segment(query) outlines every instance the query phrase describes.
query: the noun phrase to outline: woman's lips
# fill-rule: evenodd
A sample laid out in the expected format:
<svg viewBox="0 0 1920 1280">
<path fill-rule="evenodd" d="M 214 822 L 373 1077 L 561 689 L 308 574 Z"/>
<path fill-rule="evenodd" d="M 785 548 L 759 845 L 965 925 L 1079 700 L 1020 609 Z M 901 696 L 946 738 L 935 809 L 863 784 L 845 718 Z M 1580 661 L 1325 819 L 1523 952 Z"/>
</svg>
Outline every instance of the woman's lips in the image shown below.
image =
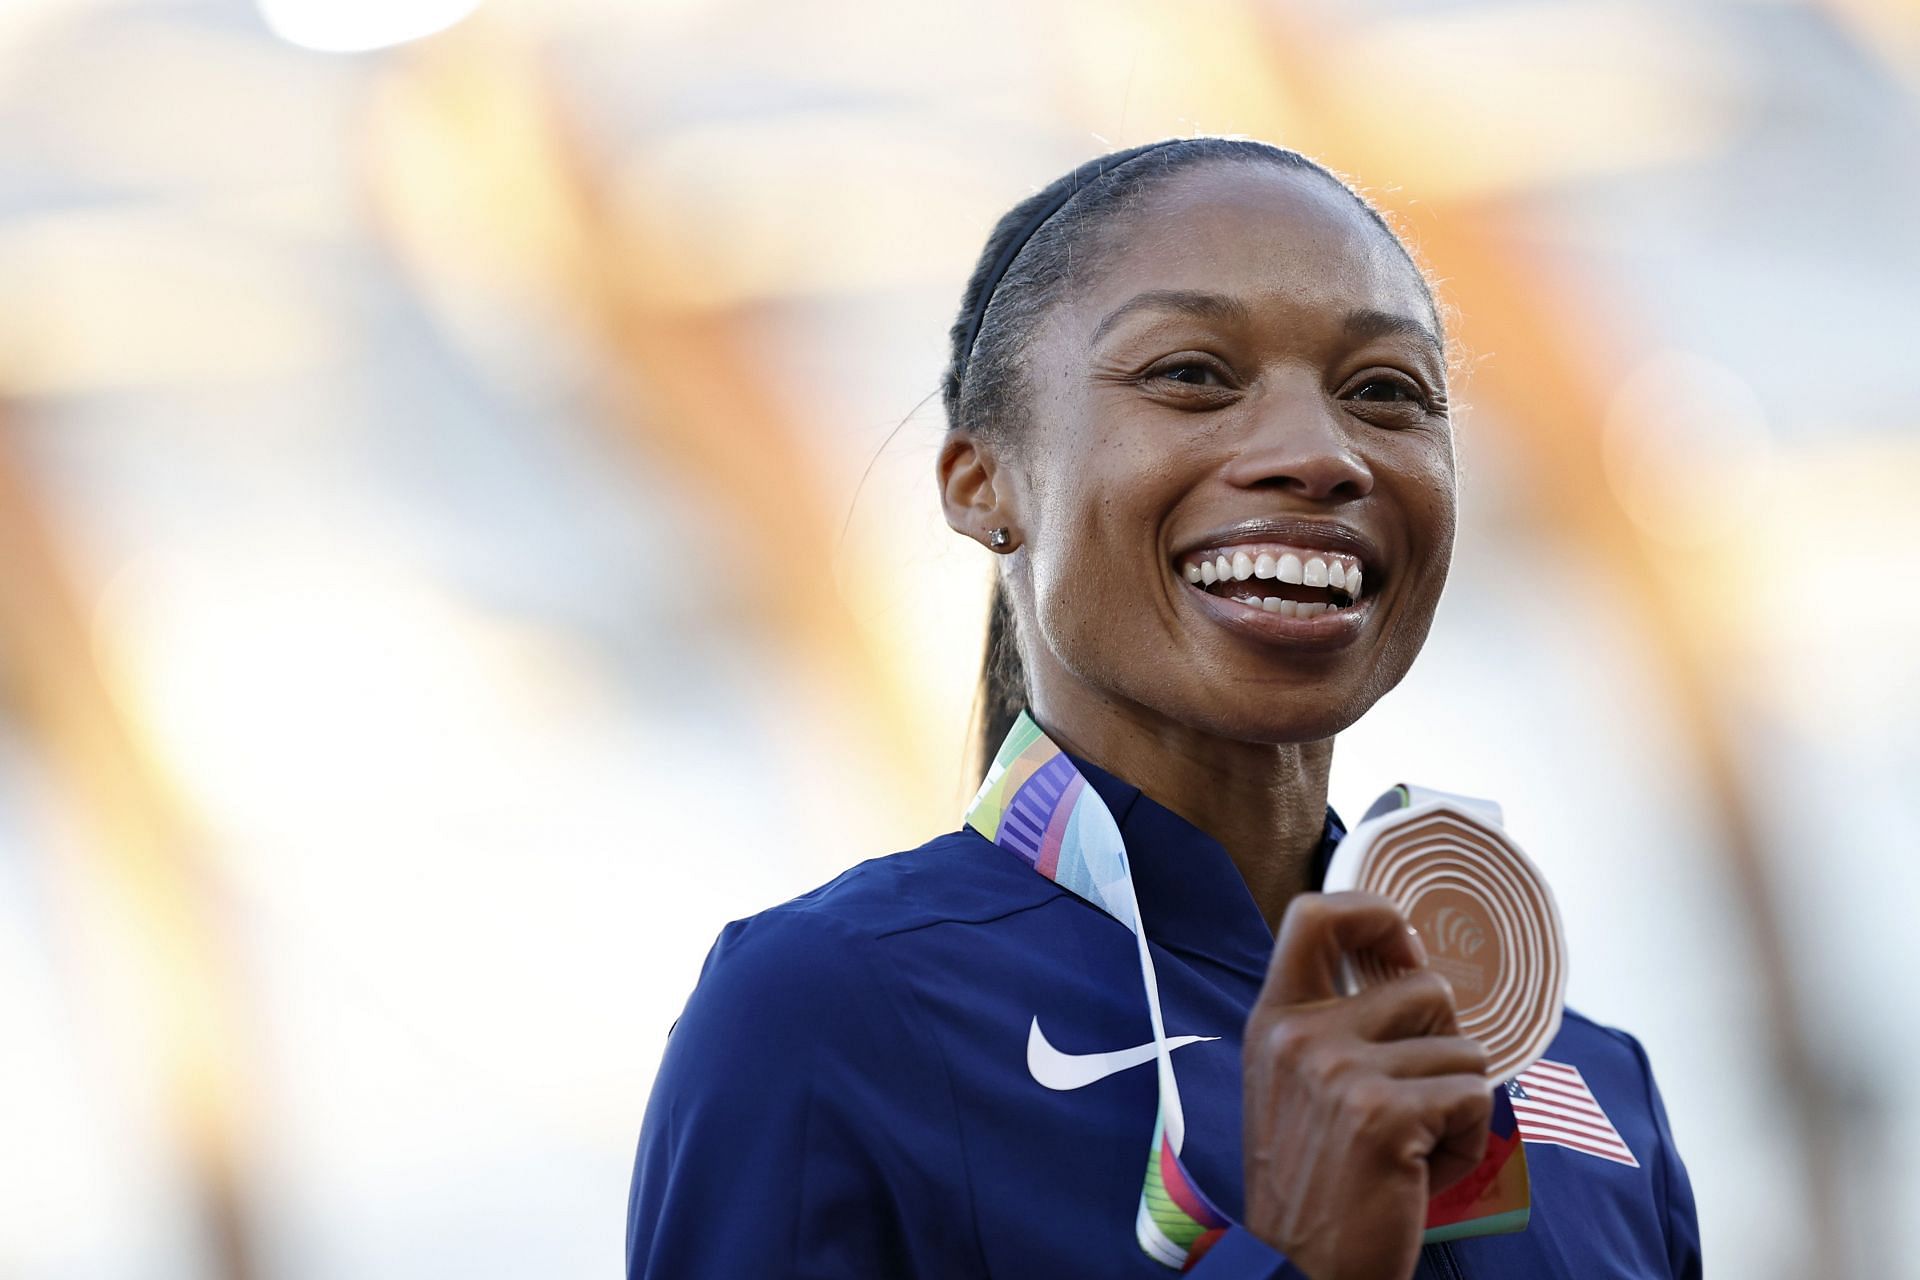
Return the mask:
<svg viewBox="0 0 1920 1280">
<path fill-rule="evenodd" d="M 1178 584 L 1201 611 L 1216 622 L 1236 632 L 1261 642 L 1308 650 L 1338 649 L 1356 641 L 1370 619 L 1378 596 L 1370 594 L 1347 606 L 1323 609 L 1310 616 L 1299 616 L 1299 607 L 1290 613 L 1213 594 L 1183 579 Z M 1257 596 L 1258 579 L 1244 584 L 1248 596 Z"/>
</svg>

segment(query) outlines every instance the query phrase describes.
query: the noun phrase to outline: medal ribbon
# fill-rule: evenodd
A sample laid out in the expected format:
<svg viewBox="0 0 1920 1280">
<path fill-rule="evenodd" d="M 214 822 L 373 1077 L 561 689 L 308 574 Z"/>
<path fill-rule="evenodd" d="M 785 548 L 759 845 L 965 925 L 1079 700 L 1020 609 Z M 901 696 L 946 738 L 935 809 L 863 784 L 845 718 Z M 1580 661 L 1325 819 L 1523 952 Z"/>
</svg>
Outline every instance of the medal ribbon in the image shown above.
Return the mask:
<svg viewBox="0 0 1920 1280">
<path fill-rule="evenodd" d="M 1036 872 L 1106 912 L 1134 934 L 1154 1039 L 1160 1101 L 1136 1221 L 1136 1237 L 1145 1253 L 1172 1269 L 1188 1270 L 1233 1223 L 1192 1181 L 1181 1160 L 1185 1123 L 1165 1029 L 1152 957 L 1139 914 L 1126 850 L 1117 823 L 1104 801 L 1070 760 L 1023 708 L 1000 747 L 964 817 L 964 823 L 1030 865 Z M 1520 1225 L 1525 1225 L 1526 1181 L 1524 1159 L 1505 1090 L 1495 1090 L 1495 1116 L 1486 1160 L 1462 1183 L 1433 1199 L 1425 1239 L 1429 1241 L 1515 1228 L 1511 1195 L 1517 1173 Z M 1497 1210 L 1485 1202 L 1493 1191 L 1505 1192 Z"/>
</svg>

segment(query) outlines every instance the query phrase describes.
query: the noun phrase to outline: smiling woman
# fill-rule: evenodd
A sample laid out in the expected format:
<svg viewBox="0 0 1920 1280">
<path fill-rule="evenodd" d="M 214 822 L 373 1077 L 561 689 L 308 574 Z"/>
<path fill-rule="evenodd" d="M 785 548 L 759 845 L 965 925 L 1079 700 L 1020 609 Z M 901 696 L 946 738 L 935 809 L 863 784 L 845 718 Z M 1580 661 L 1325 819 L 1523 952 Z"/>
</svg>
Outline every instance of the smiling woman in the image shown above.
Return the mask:
<svg viewBox="0 0 1920 1280">
<path fill-rule="evenodd" d="M 1455 465 L 1442 325 L 1426 280 L 1391 227 L 1347 184 L 1299 154 L 1251 141 L 1203 138 L 1161 142 L 1089 161 L 1009 212 L 990 237 L 954 325 L 937 480 L 948 523 L 1000 555 L 987 647 L 982 787 L 959 827 L 913 850 L 864 862 L 820 890 L 727 927 L 669 1043 L 642 1132 L 627 1223 L 630 1276 L 1151 1276 L 1177 1267 L 1213 1277 L 1696 1276 L 1700 1266 L 1691 1195 L 1645 1055 L 1632 1037 L 1569 1012 L 1529 1088 L 1556 1095 L 1550 1117 L 1528 1132 L 1534 1211 L 1523 1232 L 1447 1242 L 1426 1235 L 1430 1201 L 1472 1190 L 1496 1111 L 1484 1047 L 1460 1034 L 1454 999 L 1403 915 L 1382 897 L 1319 891 L 1343 825 L 1325 803 L 1333 739 L 1404 677 L 1429 632 L 1454 545 Z M 1348 996 L 1335 980 L 1346 955 L 1371 952 L 1399 976 Z"/>
</svg>

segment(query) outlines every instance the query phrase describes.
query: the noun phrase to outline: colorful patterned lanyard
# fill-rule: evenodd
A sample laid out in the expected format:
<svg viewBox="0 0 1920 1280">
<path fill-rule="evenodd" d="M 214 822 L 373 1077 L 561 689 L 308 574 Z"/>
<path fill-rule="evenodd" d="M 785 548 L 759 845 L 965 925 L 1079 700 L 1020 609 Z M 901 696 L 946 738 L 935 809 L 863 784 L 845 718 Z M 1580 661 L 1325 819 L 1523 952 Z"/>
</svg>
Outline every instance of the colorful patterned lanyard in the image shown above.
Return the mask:
<svg viewBox="0 0 1920 1280">
<path fill-rule="evenodd" d="M 1154 1038 L 1159 1086 L 1159 1106 L 1142 1195 L 1136 1217 L 1136 1234 L 1142 1248 L 1158 1262 L 1184 1270 L 1231 1224 L 1194 1184 L 1178 1157 L 1184 1141 L 1184 1118 L 1166 1037 L 1152 957 L 1140 920 L 1127 856 L 1118 826 L 1103 799 L 1023 708 L 965 814 L 965 823 L 1032 865 L 1037 872 L 1107 912 L 1135 935 Z"/>
<path fill-rule="evenodd" d="M 1185 1123 L 1165 1029 L 1152 957 L 1140 918 L 1128 858 L 1118 826 L 1104 799 L 1023 708 L 1006 737 L 964 817 L 964 823 L 1032 866 L 1038 873 L 1108 913 L 1134 934 L 1154 1038 L 1160 1103 L 1135 1224 L 1141 1249 L 1158 1262 L 1182 1270 L 1190 1268 L 1232 1224 L 1192 1181 L 1180 1159 Z M 1522 1228 L 1526 1222 L 1527 1180 L 1521 1145 L 1505 1090 L 1498 1090 L 1488 1153 L 1479 1170 L 1433 1201 L 1425 1239 L 1430 1241 Z"/>
</svg>

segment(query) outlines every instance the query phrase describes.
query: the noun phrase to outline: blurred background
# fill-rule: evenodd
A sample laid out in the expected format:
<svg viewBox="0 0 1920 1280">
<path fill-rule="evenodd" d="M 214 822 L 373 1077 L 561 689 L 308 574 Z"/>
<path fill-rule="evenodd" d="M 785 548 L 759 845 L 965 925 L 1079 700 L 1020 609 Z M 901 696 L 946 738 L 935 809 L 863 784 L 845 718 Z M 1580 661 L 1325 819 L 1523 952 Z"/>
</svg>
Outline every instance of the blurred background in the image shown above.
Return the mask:
<svg viewBox="0 0 1920 1280">
<path fill-rule="evenodd" d="M 944 527 L 932 491 L 944 333 L 979 245 L 999 212 L 1089 155 L 1170 134 L 1242 132 L 1305 150 L 1350 177 L 1388 211 L 1437 280 L 1454 324 L 1465 523 L 1446 603 L 1414 675 L 1342 740 L 1333 799 L 1349 817 L 1401 778 L 1495 798 L 1558 888 L 1573 947 L 1572 1004 L 1646 1042 L 1695 1185 L 1712 1276 L 1920 1276 L 1917 859 L 1920 476 L 1920 8 L 1907 0 L 1466 3 L 1078 0 L 259 0 L 12 0 L 0 5 L 0 1099 L 0 1277 L 215 1279 L 617 1275 L 631 1154 L 658 1053 L 720 925 L 957 824 L 968 795 L 989 556 Z"/>
</svg>

